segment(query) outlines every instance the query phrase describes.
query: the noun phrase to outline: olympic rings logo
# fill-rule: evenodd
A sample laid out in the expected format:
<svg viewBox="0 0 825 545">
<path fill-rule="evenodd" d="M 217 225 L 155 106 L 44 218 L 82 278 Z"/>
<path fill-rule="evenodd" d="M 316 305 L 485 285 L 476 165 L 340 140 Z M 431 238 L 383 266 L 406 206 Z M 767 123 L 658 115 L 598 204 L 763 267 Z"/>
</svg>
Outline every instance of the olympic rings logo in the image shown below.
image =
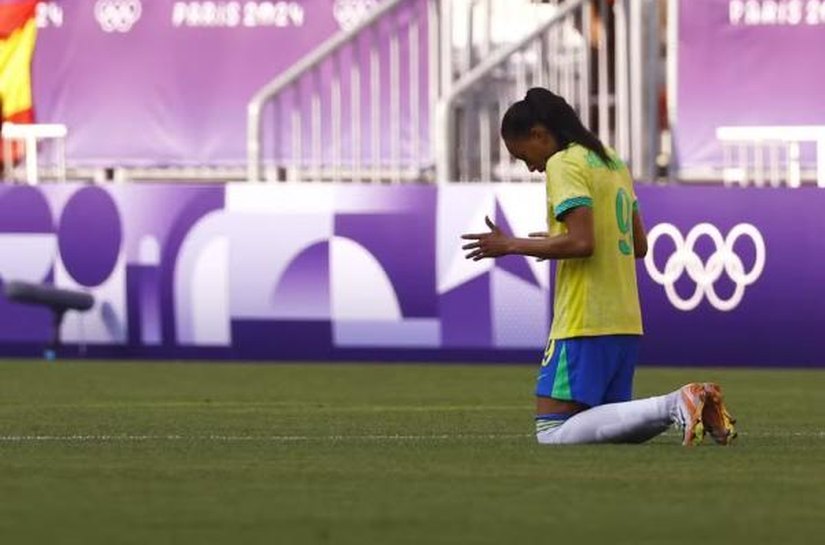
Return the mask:
<svg viewBox="0 0 825 545">
<path fill-rule="evenodd" d="M 125 33 L 130 31 L 140 18 L 142 13 L 142 5 L 140 0 L 98 0 L 95 5 L 94 11 L 95 17 L 103 31 L 110 33 L 115 32 Z"/>
<path fill-rule="evenodd" d="M 354 27 L 369 14 L 369 12 L 378 4 L 377 0 L 335 0 L 333 7 L 333 16 L 343 30 L 348 30 Z"/>
<path fill-rule="evenodd" d="M 743 299 L 746 287 L 754 283 L 763 272 L 766 258 L 766 247 L 762 236 L 755 226 L 744 223 L 736 225 L 725 238 L 715 226 L 709 223 L 702 223 L 693 227 L 685 238 L 675 225 L 663 223 L 655 226 L 648 234 L 649 251 L 645 259 L 645 265 L 648 273 L 655 282 L 664 286 L 669 301 L 679 310 L 688 311 L 695 309 L 705 296 L 713 307 L 721 311 L 730 311 L 737 307 Z M 669 236 L 675 245 L 675 252 L 666 260 L 663 272 L 659 270 L 654 260 L 654 248 L 657 241 L 662 236 Z M 743 262 L 734 249 L 734 245 L 741 236 L 749 238 L 755 249 L 755 261 L 750 271 L 745 272 Z M 685 272 L 696 285 L 695 292 L 685 300 L 676 292 L 675 285 L 677 281 Z M 734 292 L 728 299 L 724 299 L 715 292 L 714 285 L 721 277 L 724 272 L 735 284 Z M 708 236 L 714 244 L 715 249 L 705 263 L 694 250 L 696 242 L 702 236 Z"/>
</svg>

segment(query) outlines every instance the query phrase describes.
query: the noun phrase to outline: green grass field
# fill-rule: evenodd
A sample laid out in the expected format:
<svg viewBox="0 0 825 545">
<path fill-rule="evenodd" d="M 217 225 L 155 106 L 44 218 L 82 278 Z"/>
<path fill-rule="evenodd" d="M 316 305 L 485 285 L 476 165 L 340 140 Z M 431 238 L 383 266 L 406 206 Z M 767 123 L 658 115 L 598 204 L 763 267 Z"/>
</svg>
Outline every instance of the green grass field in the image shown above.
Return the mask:
<svg viewBox="0 0 825 545">
<path fill-rule="evenodd" d="M 640 446 L 540 447 L 532 439 L 533 368 L 526 366 L 347 365 L 283 365 L 33 362 L 0 362 L 0 540 L 4 544 L 328 543 L 371 544 L 604 543 L 608 544 L 713 543 L 816 543 L 825 536 L 825 372 L 698 369 L 641 369 L 637 378 L 637 397 L 667 391 L 691 380 L 718 380 L 725 386 L 729 403 L 739 420 L 740 438 L 733 448 L 721 448 L 709 442 L 695 449 L 682 448 L 675 431 Z"/>
</svg>

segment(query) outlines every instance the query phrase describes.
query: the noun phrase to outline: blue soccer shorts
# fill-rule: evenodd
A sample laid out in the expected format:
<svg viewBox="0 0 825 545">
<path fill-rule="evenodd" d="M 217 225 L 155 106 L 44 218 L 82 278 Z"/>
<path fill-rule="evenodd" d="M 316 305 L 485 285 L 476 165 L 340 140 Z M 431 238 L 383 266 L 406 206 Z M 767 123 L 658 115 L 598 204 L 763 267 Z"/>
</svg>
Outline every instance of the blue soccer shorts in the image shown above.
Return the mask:
<svg viewBox="0 0 825 545">
<path fill-rule="evenodd" d="M 627 401 L 631 399 L 633 377 L 638 354 L 640 335 L 607 335 L 605 336 L 583 337 L 551 340 L 548 345 L 538 375 L 536 395 L 561 400 L 578 402 L 591 407 L 607 403 Z"/>
</svg>

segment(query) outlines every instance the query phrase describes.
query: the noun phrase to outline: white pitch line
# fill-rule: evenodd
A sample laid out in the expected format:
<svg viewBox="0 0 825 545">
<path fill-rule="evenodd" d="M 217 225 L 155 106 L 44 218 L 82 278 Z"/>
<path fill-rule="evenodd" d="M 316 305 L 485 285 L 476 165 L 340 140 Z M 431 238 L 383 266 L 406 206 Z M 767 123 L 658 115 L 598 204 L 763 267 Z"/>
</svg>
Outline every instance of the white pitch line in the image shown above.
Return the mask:
<svg viewBox="0 0 825 545">
<path fill-rule="evenodd" d="M 58 436 L 40 435 L 0 436 L 0 443 L 29 442 L 109 442 L 172 441 L 205 441 L 228 442 L 258 441 L 263 442 L 311 442 L 315 441 L 328 442 L 357 441 L 416 441 L 439 440 L 490 440 L 528 438 L 533 435 L 521 434 L 457 434 L 453 435 L 442 434 L 440 435 L 356 435 L 302 436 L 251 436 L 205 435 L 190 436 L 178 435 L 72 435 Z"/>
<path fill-rule="evenodd" d="M 533 434 L 464 434 L 396 435 L 388 434 L 386 435 L 336 435 L 318 436 L 296 435 L 269 436 L 239 435 L 69 435 L 12 435 L 0 436 L 0 443 L 55 442 L 137 442 L 160 441 L 203 441 L 226 442 L 262 442 L 285 443 L 314 442 L 346 442 L 373 441 L 380 442 L 403 441 L 429 441 L 478 440 L 489 441 L 533 438 Z M 739 437 L 790 438 L 794 437 L 817 438 L 825 438 L 825 431 L 812 431 L 808 432 L 740 432 Z"/>
</svg>

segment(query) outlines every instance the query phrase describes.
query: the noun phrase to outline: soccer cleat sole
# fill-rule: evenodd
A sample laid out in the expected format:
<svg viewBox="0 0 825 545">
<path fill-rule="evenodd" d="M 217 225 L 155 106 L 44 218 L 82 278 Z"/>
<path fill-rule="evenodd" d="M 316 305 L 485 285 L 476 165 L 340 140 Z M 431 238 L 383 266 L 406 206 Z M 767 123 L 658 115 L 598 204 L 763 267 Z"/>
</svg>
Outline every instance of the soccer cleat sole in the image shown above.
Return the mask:
<svg viewBox="0 0 825 545">
<path fill-rule="evenodd" d="M 721 389 L 716 383 L 705 383 L 704 387 L 706 394 L 705 408 L 703 411 L 703 420 L 705 423 L 705 432 L 709 434 L 717 444 L 725 446 L 731 445 L 738 435 L 734 425 L 737 421 L 730 413 L 726 407 Z"/>
</svg>

